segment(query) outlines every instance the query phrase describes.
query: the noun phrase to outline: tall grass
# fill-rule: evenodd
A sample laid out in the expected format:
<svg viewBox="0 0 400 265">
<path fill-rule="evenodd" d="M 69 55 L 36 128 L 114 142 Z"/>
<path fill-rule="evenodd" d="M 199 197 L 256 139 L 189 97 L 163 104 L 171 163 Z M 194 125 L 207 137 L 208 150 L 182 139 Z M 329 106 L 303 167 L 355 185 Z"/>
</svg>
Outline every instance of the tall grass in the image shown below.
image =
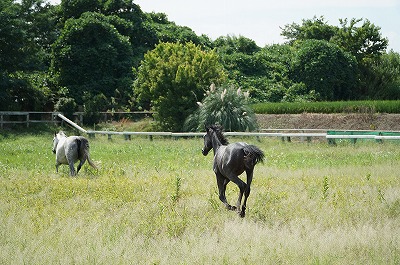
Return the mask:
<svg viewBox="0 0 400 265">
<path fill-rule="evenodd" d="M 266 153 L 266 162 L 256 166 L 246 218 L 241 219 L 233 212 L 226 211 L 218 198 L 216 181 L 212 169 L 212 157 L 201 156 L 202 139 L 175 140 L 160 138 L 149 139 L 133 137 L 131 141 L 115 138 L 111 141 L 99 136 L 91 141 L 91 155 L 101 168 L 96 171 L 85 165 L 77 177 L 69 178 L 67 166 L 61 166 L 58 174 L 55 173 L 54 158 L 51 152 L 51 135 L 0 136 L 0 246 L 0 264 L 244 264 L 400 264 L 400 184 L 399 145 L 395 143 L 360 142 L 355 145 L 340 142 L 335 148 L 324 143 L 283 143 L 276 139 L 263 139 L 259 142 L 252 138 L 242 139 L 230 138 L 231 142 L 242 140 L 258 145 Z M 227 192 L 228 200 L 233 203 L 237 197 L 237 188 L 230 182 Z"/>
<path fill-rule="evenodd" d="M 253 104 L 252 107 L 255 113 L 262 114 L 288 114 L 311 113 L 385 113 L 400 113 L 400 101 L 396 100 L 390 101 L 391 100 L 381 101 L 346 101 L 324 102 L 278 102 L 280 103 L 269 102 Z"/>
</svg>

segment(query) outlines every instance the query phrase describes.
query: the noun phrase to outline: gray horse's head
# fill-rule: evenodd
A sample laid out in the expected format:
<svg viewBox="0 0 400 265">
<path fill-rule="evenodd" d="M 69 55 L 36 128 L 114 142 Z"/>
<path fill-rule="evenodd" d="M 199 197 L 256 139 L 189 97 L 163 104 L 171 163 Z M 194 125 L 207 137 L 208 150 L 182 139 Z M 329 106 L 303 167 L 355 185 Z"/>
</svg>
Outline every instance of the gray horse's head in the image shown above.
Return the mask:
<svg viewBox="0 0 400 265">
<path fill-rule="evenodd" d="M 53 142 L 52 152 L 55 154 L 56 154 L 57 144 L 58 146 L 59 141 L 62 137 L 66 137 L 65 133 L 62 131 L 58 132 L 60 133 L 54 133 Z"/>
</svg>

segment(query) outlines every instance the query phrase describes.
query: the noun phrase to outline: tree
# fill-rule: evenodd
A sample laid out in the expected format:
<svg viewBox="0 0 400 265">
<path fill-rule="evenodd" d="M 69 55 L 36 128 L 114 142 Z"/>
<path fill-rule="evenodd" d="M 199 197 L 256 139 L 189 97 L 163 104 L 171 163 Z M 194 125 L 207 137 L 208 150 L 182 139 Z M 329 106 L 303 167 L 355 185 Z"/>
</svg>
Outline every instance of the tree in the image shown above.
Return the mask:
<svg viewBox="0 0 400 265">
<path fill-rule="evenodd" d="M 157 113 L 156 117 L 162 130 L 181 131 L 183 126 L 184 121 L 195 109 L 195 103 L 203 99 L 205 88 L 212 82 L 219 84 L 224 80 L 225 76 L 222 65 L 219 63 L 217 54 L 212 51 L 206 52 L 199 47 L 192 43 L 160 43 L 153 50 L 146 53 L 137 74 L 137 78 L 134 83 L 134 92 L 136 96 L 138 107 L 142 109 L 154 109 Z"/>
<path fill-rule="evenodd" d="M 309 91 L 314 90 L 319 96 L 319 100 L 347 100 L 355 97 L 354 90 L 357 85 L 357 62 L 353 56 L 341 50 L 338 46 L 323 40 L 307 40 L 298 44 L 298 50 L 294 56 L 291 71 L 291 77 L 295 82 L 304 83 Z"/>
<path fill-rule="evenodd" d="M 27 26 L 21 14 L 22 13 L 20 5 L 11 0 L 0 0 L 0 49 L 1 53 L 0 60 L 1 72 L 13 72 L 21 69 L 26 61 L 27 56 L 25 48 L 27 45 L 28 39 L 26 38 L 27 32 Z"/>
<path fill-rule="evenodd" d="M 349 52 L 359 60 L 360 64 L 364 58 L 372 57 L 383 54 L 386 50 L 388 45 L 388 41 L 387 38 L 383 38 L 380 32 L 381 28 L 372 24 L 369 20 L 355 19 L 354 18 L 349 21 L 346 19 L 340 19 L 341 28 L 339 28 L 332 41 L 338 45 L 345 50 Z M 363 21 L 362 27 L 356 27 L 357 24 L 362 21 Z"/>
<path fill-rule="evenodd" d="M 368 61 L 369 65 L 365 68 L 369 70 L 365 75 L 366 94 L 368 98 L 377 99 L 384 99 L 389 100 L 400 99 L 400 54 L 391 51 L 390 53 L 384 54 L 378 58 Z"/>
<path fill-rule="evenodd" d="M 302 41 L 311 39 L 322 40 L 330 41 L 333 36 L 335 36 L 338 29 L 334 26 L 328 25 L 323 16 L 318 18 L 314 15 L 313 19 L 303 19 L 301 25 L 294 23 L 285 25 L 282 29 L 281 35 L 285 37 L 292 46 L 296 41 Z"/>
<path fill-rule="evenodd" d="M 130 0 L 62 0 L 61 5 L 62 21 L 65 21 L 71 18 L 79 19 L 81 15 L 87 12 L 102 14 L 108 18 L 108 23 L 112 24 L 117 29 L 120 34 L 129 38 L 132 48 L 134 60 L 132 62 L 132 67 L 137 67 L 143 58 L 144 53 L 153 48 L 158 41 L 155 30 L 148 23 L 146 14 L 143 13 L 139 6 Z"/>
<path fill-rule="evenodd" d="M 48 28 L 45 24 L 51 27 L 54 16 L 54 9 L 47 4 L 43 5 L 43 2 L 39 0 L 25 0 L 18 2 L 6 0 L 0 0 L 0 85 L 2 88 L 0 92 L 0 105 L 3 110 L 42 110 L 46 108 L 51 100 L 47 85 L 45 72 L 49 64 L 49 47 L 53 34 L 57 30 Z"/>
<path fill-rule="evenodd" d="M 260 47 L 258 47 L 254 40 L 252 40 L 243 36 L 235 37 L 237 36 L 231 36 L 227 35 L 229 36 L 222 36 L 216 39 L 213 43 L 213 47 L 217 48 L 220 53 L 223 53 L 229 55 L 229 54 L 240 53 L 244 54 L 251 55 L 260 50 Z"/>
<path fill-rule="evenodd" d="M 169 42 L 173 43 L 177 42 L 184 43 L 191 42 L 197 45 L 200 45 L 204 47 L 210 47 L 211 43 L 210 39 L 206 36 L 203 35 L 199 36 L 191 29 L 189 27 L 176 25 L 174 22 L 169 21 L 167 15 L 163 13 L 156 13 L 152 12 L 147 14 L 147 21 L 149 26 L 156 35 L 159 42 Z"/>
<path fill-rule="evenodd" d="M 248 104 L 249 92 L 242 92 L 240 88 L 236 88 L 233 86 L 224 86 L 217 89 L 213 83 L 207 93 L 207 95 L 202 102 L 197 102 L 199 108 L 186 119 L 184 127 L 185 131 L 202 131 L 206 125 L 221 124 L 226 131 L 252 131 L 258 128 L 257 121 L 255 116 Z"/>
<path fill-rule="evenodd" d="M 68 88 L 69 93 L 66 97 L 71 97 L 81 106 L 84 102 L 84 96 L 86 92 L 86 99 L 101 94 L 102 94 L 111 101 L 111 97 L 116 101 L 118 106 L 126 105 L 130 99 L 131 85 L 133 81 L 132 66 L 133 57 L 132 52 L 132 48 L 127 37 L 121 35 L 112 24 L 109 23 L 109 17 L 96 13 L 87 12 L 77 19 L 68 19 L 62 33 L 53 46 L 53 51 L 52 70 L 55 74 L 59 86 Z"/>
</svg>

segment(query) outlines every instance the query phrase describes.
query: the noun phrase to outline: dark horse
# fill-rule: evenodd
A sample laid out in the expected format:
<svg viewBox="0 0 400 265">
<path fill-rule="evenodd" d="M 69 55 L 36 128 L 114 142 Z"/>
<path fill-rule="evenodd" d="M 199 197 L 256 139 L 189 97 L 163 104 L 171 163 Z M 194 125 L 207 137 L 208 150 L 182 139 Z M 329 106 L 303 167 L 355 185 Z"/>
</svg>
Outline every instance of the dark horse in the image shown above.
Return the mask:
<svg viewBox="0 0 400 265">
<path fill-rule="evenodd" d="M 206 156 L 212 148 L 214 152 L 214 156 L 213 169 L 216 175 L 219 192 L 219 198 L 225 205 L 228 210 L 236 210 L 241 217 L 245 216 L 246 205 L 247 199 L 250 193 L 250 186 L 252 181 L 254 168 L 257 163 L 264 161 L 264 154 L 258 147 L 241 142 L 229 144 L 223 133 L 222 127 L 218 125 L 214 125 L 206 127 L 206 133 L 204 136 L 204 147 L 202 150 L 203 155 Z M 225 192 L 227 184 L 231 181 L 234 182 L 240 189 L 238 200 L 236 206 L 232 206 L 227 202 Z M 247 184 L 238 177 L 242 173 L 246 170 L 247 180 Z M 245 197 L 241 207 L 241 204 L 243 193 Z"/>
</svg>

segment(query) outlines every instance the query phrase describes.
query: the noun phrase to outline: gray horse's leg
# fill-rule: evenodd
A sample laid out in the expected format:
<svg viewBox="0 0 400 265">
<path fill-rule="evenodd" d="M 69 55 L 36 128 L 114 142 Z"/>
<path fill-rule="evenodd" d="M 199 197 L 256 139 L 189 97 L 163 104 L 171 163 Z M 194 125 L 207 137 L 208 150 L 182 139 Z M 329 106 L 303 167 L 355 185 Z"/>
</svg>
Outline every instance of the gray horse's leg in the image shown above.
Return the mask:
<svg viewBox="0 0 400 265">
<path fill-rule="evenodd" d="M 227 184 L 228 184 L 230 180 L 224 177 L 222 174 L 218 173 L 216 174 L 217 180 L 217 184 L 219 191 L 219 199 L 224 203 L 225 207 L 229 210 L 235 210 L 236 208 L 235 206 L 231 206 L 227 201 L 225 193 Z"/>
<path fill-rule="evenodd" d="M 67 159 L 70 170 L 70 174 L 71 176 L 75 176 L 76 174 L 74 166 L 74 159 L 72 158 L 67 155 Z"/>
<path fill-rule="evenodd" d="M 80 170 L 84 163 L 85 163 L 86 159 L 87 158 L 82 158 L 84 159 L 81 159 L 79 164 L 77 168 L 77 172 L 78 174 Z"/>
<path fill-rule="evenodd" d="M 70 175 L 73 176 L 77 175 L 76 174 L 74 166 L 74 163 L 73 162 L 69 162 L 70 171 Z"/>
</svg>

